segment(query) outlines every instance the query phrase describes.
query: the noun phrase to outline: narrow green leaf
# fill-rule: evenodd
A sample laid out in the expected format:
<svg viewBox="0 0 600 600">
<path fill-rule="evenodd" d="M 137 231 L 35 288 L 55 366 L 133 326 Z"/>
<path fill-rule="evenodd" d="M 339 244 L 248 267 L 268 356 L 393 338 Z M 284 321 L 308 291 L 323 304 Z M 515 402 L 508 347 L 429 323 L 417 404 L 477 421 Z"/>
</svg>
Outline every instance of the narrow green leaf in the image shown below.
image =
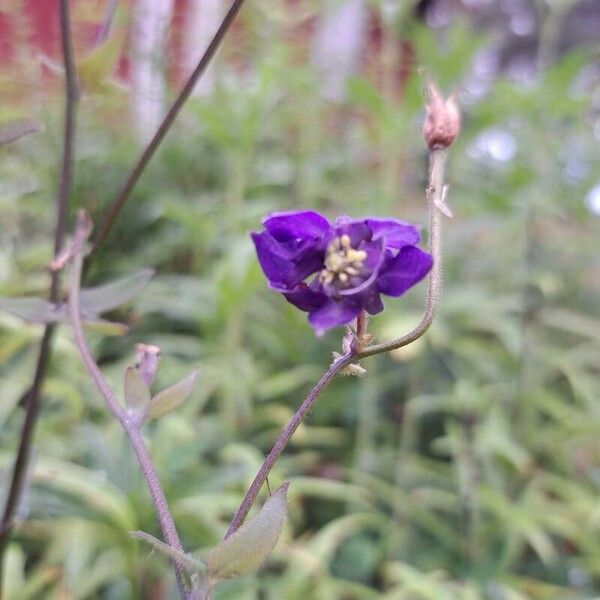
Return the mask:
<svg viewBox="0 0 600 600">
<path fill-rule="evenodd" d="M 30 322 L 39 323 L 44 323 L 55 322 L 64 319 L 66 315 L 64 305 L 55 305 L 41 298 L 33 297 L 0 297 L 0 309 L 12 315 Z"/>
<path fill-rule="evenodd" d="M 198 370 L 195 370 L 178 382 L 164 389 L 151 399 L 147 416 L 147 418 L 158 418 L 173 410 L 178 406 L 188 397 L 192 390 L 198 374 Z"/>
<path fill-rule="evenodd" d="M 129 331 L 129 327 L 125 324 L 98 318 L 95 319 L 91 318 L 87 318 L 83 323 L 85 328 L 100 334 L 107 336 L 120 336 L 124 335 Z"/>
<path fill-rule="evenodd" d="M 90 92 L 102 91 L 106 81 L 116 68 L 116 64 L 121 53 L 124 40 L 124 36 L 119 28 L 114 33 L 101 44 L 95 48 L 84 57 L 78 61 L 77 68 L 79 79 L 85 91 Z"/>
<path fill-rule="evenodd" d="M 148 387 L 137 370 L 132 367 L 128 367 L 125 374 L 124 383 L 124 387 L 125 403 L 129 413 L 137 417 L 143 418 L 147 412 L 150 401 L 150 393 Z"/>
<path fill-rule="evenodd" d="M 286 497 L 289 484 L 285 483 L 277 489 L 273 495 L 269 497 L 258 513 L 238 530 L 220 543 L 207 555 L 205 560 L 211 578 L 218 580 L 248 573 L 258 568 L 266 559 L 275 547 L 281 533 L 287 514 L 287 508 Z"/>
<path fill-rule="evenodd" d="M 188 554 L 179 551 L 169 546 L 153 536 L 142 531 L 133 531 L 128 534 L 134 538 L 141 540 L 149 544 L 156 550 L 177 561 L 181 567 L 190 573 L 204 573 L 206 570 L 206 565 L 198 559 Z"/>
<path fill-rule="evenodd" d="M 149 268 L 133 274 L 93 288 L 82 289 L 80 295 L 80 303 L 82 315 L 97 315 L 115 308 L 128 302 L 142 291 L 154 274 L 154 270 Z"/>
</svg>

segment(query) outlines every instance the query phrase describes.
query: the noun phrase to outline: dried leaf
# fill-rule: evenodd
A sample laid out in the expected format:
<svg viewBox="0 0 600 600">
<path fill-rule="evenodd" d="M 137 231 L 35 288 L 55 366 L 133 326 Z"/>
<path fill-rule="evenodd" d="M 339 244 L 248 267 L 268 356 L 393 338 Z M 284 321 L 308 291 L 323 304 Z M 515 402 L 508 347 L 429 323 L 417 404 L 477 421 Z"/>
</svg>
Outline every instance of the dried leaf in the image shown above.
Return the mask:
<svg viewBox="0 0 600 600">
<path fill-rule="evenodd" d="M 194 386 L 199 370 L 195 370 L 178 382 L 164 389 L 151 399 L 149 409 L 147 414 L 147 418 L 158 418 L 170 412 L 180 405 L 190 394 Z"/>
<path fill-rule="evenodd" d="M 266 559 L 275 547 L 281 533 L 287 514 L 287 508 L 286 497 L 289 484 L 285 483 L 276 490 L 273 495 L 269 497 L 258 513 L 238 530 L 220 543 L 207 555 L 205 561 L 211 578 L 217 580 L 228 578 L 248 573 L 258 568 Z"/>
</svg>

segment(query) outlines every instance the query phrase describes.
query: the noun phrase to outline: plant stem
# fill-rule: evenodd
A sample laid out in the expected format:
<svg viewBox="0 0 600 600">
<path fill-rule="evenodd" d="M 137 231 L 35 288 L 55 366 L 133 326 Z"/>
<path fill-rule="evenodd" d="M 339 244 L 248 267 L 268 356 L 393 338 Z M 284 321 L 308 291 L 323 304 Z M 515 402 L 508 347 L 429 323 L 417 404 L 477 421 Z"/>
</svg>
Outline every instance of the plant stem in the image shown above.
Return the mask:
<svg viewBox="0 0 600 600">
<path fill-rule="evenodd" d="M 155 134 L 142 153 L 133 168 L 123 186 L 114 199 L 101 223 L 93 244 L 89 258 L 95 255 L 105 240 L 139 179 L 164 138 L 171 128 L 181 109 L 192 92 L 199 78 L 205 71 L 220 45 L 243 4 L 244 0 L 234 0 L 230 8 L 206 50 L 157 130 Z"/>
<path fill-rule="evenodd" d="M 76 345 L 83 363 L 111 413 L 120 423 L 137 458 L 152 498 L 165 543 L 177 551 L 184 552 L 176 528 L 176 527 L 158 477 L 139 430 L 140 422 L 125 411 L 118 402 L 108 383 L 94 359 L 87 344 L 82 328 L 79 303 L 79 294 L 83 261 L 83 250 L 87 237 L 86 225 L 82 217 L 78 217 L 78 223 L 73 244 L 73 255 L 70 291 L 68 305 L 68 315 L 73 329 Z M 187 595 L 181 567 L 175 560 L 171 560 L 174 568 L 182 599 L 186 599 Z"/>
<path fill-rule="evenodd" d="M 41 340 L 33 380 L 25 402 L 26 415 L 22 426 L 19 445 L 16 456 L 10 485 L 0 525 L 0 592 L 2 587 L 2 570 L 3 556 L 14 526 L 13 520 L 23 492 L 33 438 L 40 410 L 40 398 L 42 385 L 48 366 L 52 339 L 55 328 L 55 324 L 47 324 Z M 65 114 L 61 168 L 56 200 L 56 221 L 54 233 L 54 255 L 59 253 L 63 245 L 68 204 L 72 183 L 72 170 L 76 125 L 76 116 L 79 93 L 73 50 L 68 0 L 60 0 L 60 21 L 62 52 L 65 74 Z M 60 280 L 58 272 L 52 272 L 49 296 L 50 302 L 56 302 L 59 296 Z"/>
<path fill-rule="evenodd" d="M 430 222 L 428 246 L 433 259 L 433 264 L 430 272 L 426 306 L 420 322 L 412 331 L 396 339 L 369 346 L 360 351 L 357 358 L 363 358 L 397 349 L 413 342 L 422 336 L 430 326 L 436 313 L 442 286 L 441 220 L 441 214 L 436 205 L 442 203 L 444 189 L 444 178 L 446 154 L 446 150 L 432 150 L 430 154 L 429 184 L 427 192 Z"/>
<path fill-rule="evenodd" d="M 390 351 L 408 345 L 423 335 L 432 323 L 438 303 L 441 289 L 442 275 L 441 244 L 441 215 L 437 205 L 443 204 L 444 182 L 444 172 L 446 156 L 446 151 L 437 149 L 430 152 L 429 182 L 427 192 L 430 219 L 429 248 L 433 258 L 433 265 L 430 273 L 426 307 L 420 323 L 409 333 L 397 339 L 367 347 L 363 349 L 353 350 L 337 359 L 321 377 L 305 398 L 292 418 L 281 432 L 247 491 L 224 537 L 227 538 L 241 526 L 274 464 L 281 454 L 302 420 L 324 389 L 345 367 L 359 359 Z M 366 315 L 361 313 L 357 321 L 357 331 L 366 331 Z"/>
<path fill-rule="evenodd" d="M 355 359 L 355 354 L 345 354 L 336 360 L 321 377 L 305 398 L 299 408 L 280 434 L 271 450 L 265 459 L 262 466 L 249 487 L 241 504 L 235 514 L 225 536 L 226 539 L 241 526 L 256 498 L 260 489 L 268 476 L 274 464 L 279 457 L 306 414 L 310 410 L 322 391 L 334 377 Z"/>
</svg>

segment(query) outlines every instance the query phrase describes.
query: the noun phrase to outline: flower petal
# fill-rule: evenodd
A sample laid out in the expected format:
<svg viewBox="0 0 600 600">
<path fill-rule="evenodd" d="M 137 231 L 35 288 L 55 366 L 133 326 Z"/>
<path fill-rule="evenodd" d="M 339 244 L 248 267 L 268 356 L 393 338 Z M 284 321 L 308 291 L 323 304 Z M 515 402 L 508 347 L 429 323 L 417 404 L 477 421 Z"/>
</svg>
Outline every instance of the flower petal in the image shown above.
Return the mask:
<svg viewBox="0 0 600 600">
<path fill-rule="evenodd" d="M 387 247 L 400 249 L 405 246 L 417 244 L 420 240 L 420 234 L 417 228 L 413 225 L 399 220 L 391 219 L 366 218 L 365 223 L 372 231 L 374 240 L 385 238 Z"/>
<path fill-rule="evenodd" d="M 277 241 L 282 242 L 291 240 L 311 238 L 312 239 L 323 237 L 331 228 L 330 224 L 324 216 L 314 211 L 300 211 L 296 212 L 282 212 L 274 213 L 265 218 L 263 222 L 265 228 Z"/>
<path fill-rule="evenodd" d="M 338 300 L 330 298 L 315 310 L 310 312 L 308 319 L 311 326 L 316 330 L 317 334 L 321 334 L 328 329 L 346 324 L 352 321 L 359 313 L 361 309 L 361 304 L 348 299 Z"/>
<path fill-rule="evenodd" d="M 322 291 L 318 291 L 310 287 L 306 283 L 302 282 L 290 291 L 273 288 L 283 294 L 286 300 L 301 310 L 307 312 L 313 311 L 320 307 L 327 299 L 327 297 Z"/>
<path fill-rule="evenodd" d="M 293 287 L 311 274 L 319 270 L 322 266 L 323 254 L 321 250 L 308 244 L 299 251 L 292 251 L 280 243 L 267 232 L 258 233 L 252 232 L 251 236 L 254 243 L 261 268 L 273 286 L 289 288 Z"/>
<path fill-rule="evenodd" d="M 379 293 L 376 286 L 371 286 L 368 290 L 361 294 L 360 301 L 363 308 L 365 310 L 372 315 L 380 313 L 384 308 L 384 306 Z"/>
<path fill-rule="evenodd" d="M 432 265 L 432 257 L 415 246 L 404 246 L 395 257 L 391 258 L 387 264 L 382 268 L 378 280 L 378 288 L 380 292 L 390 296 L 396 297 L 401 295 L 418 282 L 428 273 Z"/>
</svg>

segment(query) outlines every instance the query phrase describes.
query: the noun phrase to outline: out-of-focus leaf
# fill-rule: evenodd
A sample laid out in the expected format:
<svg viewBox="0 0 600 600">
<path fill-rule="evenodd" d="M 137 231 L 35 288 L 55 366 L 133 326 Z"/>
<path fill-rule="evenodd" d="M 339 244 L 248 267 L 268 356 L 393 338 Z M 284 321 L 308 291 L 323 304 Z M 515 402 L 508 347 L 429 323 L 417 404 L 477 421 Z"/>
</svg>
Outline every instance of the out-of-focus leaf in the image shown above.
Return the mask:
<svg viewBox="0 0 600 600">
<path fill-rule="evenodd" d="M 258 568 L 273 550 L 280 536 L 287 514 L 287 506 L 286 497 L 289 484 L 285 483 L 281 486 L 270 496 L 257 514 L 234 533 L 216 546 L 206 557 L 205 561 L 211 577 L 218 580 L 248 573 Z"/>
<path fill-rule="evenodd" d="M 107 79 L 114 71 L 122 49 L 125 30 L 116 29 L 104 42 L 95 48 L 79 61 L 77 65 L 78 76 L 84 90 L 90 92 L 101 91 L 105 88 Z"/>
<path fill-rule="evenodd" d="M 37 297 L 0 297 L 0 309 L 27 321 L 35 323 L 46 323 L 55 322 L 64 319 L 66 315 L 65 307 L 61 305 L 56 305 Z"/>
<path fill-rule="evenodd" d="M 37 121 L 30 119 L 21 119 L 14 121 L 0 124 L 0 145 L 11 143 L 27 135 L 44 131 L 44 125 Z"/>
<path fill-rule="evenodd" d="M 133 538 L 141 540 L 151 545 L 156 550 L 175 560 L 187 571 L 191 573 L 204 573 L 206 570 L 206 565 L 200 560 L 186 553 L 174 549 L 155 537 L 142 531 L 133 531 L 128 533 Z"/>
<path fill-rule="evenodd" d="M 150 400 L 149 407 L 147 414 L 147 418 L 158 418 L 178 407 L 190 394 L 194 386 L 198 374 L 198 370 L 194 370 L 180 381 L 166 388 L 157 394 Z"/>
<path fill-rule="evenodd" d="M 80 293 L 80 304 L 82 314 L 97 315 L 109 311 L 130 301 L 142 291 L 148 283 L 154 274 L 154 270 L 148 268 L 111 282 L 92 288 L 82 289 Z"/>
<path fill-rule="evenodd" d="M 137 418 L 143 419 L 147 412 L 150 402 L 150 392 L 146 384 L 137 369 L 133 367 L 128 367 L 125 374 L 124 381 L 124 392 L 125 402 L 128 412 Z"/>
<path fill-rule="evenodd" d="M 98 318 L 99 319 L 87 319 L 82 322 L 85 328 L 105 336 L 120 336 L 124 335 L 129 331 L 129 327 L 125 324 Z"/>
</svg>

